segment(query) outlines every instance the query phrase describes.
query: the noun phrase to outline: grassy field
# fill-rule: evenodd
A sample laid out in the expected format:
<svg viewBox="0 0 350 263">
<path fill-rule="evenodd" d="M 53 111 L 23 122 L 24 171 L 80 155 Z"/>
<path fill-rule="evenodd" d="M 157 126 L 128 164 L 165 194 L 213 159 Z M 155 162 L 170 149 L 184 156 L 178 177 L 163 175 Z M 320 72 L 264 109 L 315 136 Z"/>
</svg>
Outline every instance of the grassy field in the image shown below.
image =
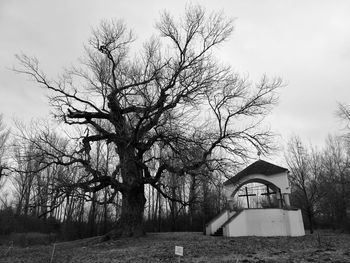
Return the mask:
<svg viewBox="0 0 350 263">
<path fill-rule="evenodd" d="M 135 239 L 131 238 L 99 243 L 94 239 L 81 240 L 72 242 L 57 243 L 53 262 L 76 262 L 80 263 L 105 262 L 178 262 L 178 258 L 174 254 L 175 245 L 184 246 L 184 255 L 180 262 L 350 262 L 350 235 L 327 232 L 321 232 L 318 239 L 317 234 L 297 238 L 285 237 L 274 237 L 270 238 L 252 237 L 229 238 L 205 236 L 200 233 L 182 233 L 151 233 L 144 237 Z M 31 262 L 35 263 L 50 262 L 53 245 L 44 246 L 18 247 L 14 246 L 11 250 L 8 246 L 0 246 L 0 262 Z"/>
</svg>

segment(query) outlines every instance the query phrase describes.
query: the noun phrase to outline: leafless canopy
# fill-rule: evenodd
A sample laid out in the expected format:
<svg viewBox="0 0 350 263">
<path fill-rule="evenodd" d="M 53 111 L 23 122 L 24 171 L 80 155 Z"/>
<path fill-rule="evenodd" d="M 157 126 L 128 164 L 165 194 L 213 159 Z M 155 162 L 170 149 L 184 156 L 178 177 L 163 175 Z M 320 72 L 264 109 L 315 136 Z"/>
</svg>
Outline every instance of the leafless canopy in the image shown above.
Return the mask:
<svg viewBox="0 0 350 263">
<path fill-rule="evenodd" d="M 163 174 L 168 171 L 180 175 L 194 171 L 205 165 L 219 169 L 229 160 L 233 161 L 248 156 L 249 144 L 264 152 L 269 150 L 271 134 L 259 128 L 261 121 L 270 111 L 277 100 L 275 90 L 282 85 L 280 79 L 269 80 L 264 76 L 259 84 L 254 85 L 237 74 L 233 73 L 230 67 L 221 65 L 214 57 L 215 48 L 227 40 L 233 30 L 232 20 L 228 19 L 221 13 L 207 14 L 203 8 L 197 6 L 188 8 L 181 19 L 176 20 L 165 11 L 156 25 L 160 37 L 154 37 L 144 44 L 139 52 L 131 52 L 135 37 L 121 20 L 104 21 L 94 30 L 86 50 L 86 55 L 79 66 L 66 70 L 58 80 L 51 80 L 40 69 L 38 60 L 22 54 L 17 56 L 21 66 L 14 70 L 28 75 L 50 92 L 50 102 L 54 109 L 56 117 L 66 124 L 83 127 L 84 134 L 80 139 L 80 148 L 72 148 L 64 151 L 49 141 L 47 136 L 42 138 L 48 148 L 41 147 L 46 153 L 45 163 L 48 165 L 53 163 L 67 165 L 78 163 L 84 167 L 89 175 L 78 185 L 89 191 L 97 191 L 109 186 L 125 195 L 138 185 L 150 184 L 162 192 L 158 183 Z M 90 162 L 90 151 L 93 144 L 100 141 L 114 146 L 118 160 L 112 173 L 106 174 Z M 199 149 L 197 154 L 187 154 L 191 149 Z M 121 180 L 117 179 L 117 174 L 121 174 Z"/>
</svg>

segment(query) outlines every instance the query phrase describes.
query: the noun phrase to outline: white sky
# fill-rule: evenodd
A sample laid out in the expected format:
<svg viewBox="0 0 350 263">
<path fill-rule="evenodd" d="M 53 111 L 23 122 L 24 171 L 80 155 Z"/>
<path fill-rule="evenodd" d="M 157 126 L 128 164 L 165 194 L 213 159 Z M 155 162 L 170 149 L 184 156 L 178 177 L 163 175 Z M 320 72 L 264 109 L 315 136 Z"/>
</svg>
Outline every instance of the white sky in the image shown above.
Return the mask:
<svg viewBox="0 0 350 263">
<path fill-rule="evenodd" d="M 223 10 L 227 16 L 235 17 L 235 30 L 230 40 L 220 50 L 220 59 L 232 65 L 234 69 L 243 74 L 248 74 L 255 80 L 265 73 L 269 76 L 281 76 L 287 86 L 280 90 L 280 102 L 266 122 L 273 130 L 281 135 L 281 143 L 285 143 L 292 134 L 298 135 L 304 140 L 316 145 L 322 145 L 327 135 L 338 131 L 343 127 L 335 115 L 338 102 L 350 102 L 350 1 L 323 1 L 319 0 L 311 1 L 294 0 L 288 1 L 240 0 L 205 0 L 191 3 L 201 3 L 208 11 Z M 26 122 L 32 118 L 46 116 L 49 110 L 43 90 L 28 82 L 24 76 L 16 74 L 7 69 L 17 64 L 13 55 L 21 52 L 38 57 L 44 70 L 54 77 L 66 66 L 76 63 L 77 58 L 82 55 L 83 45 L 90 35 L 91 27 L 96 26 L 101 19 L 122 18 L 135 32 L 139 39 L 145 39 L 156 33 L 154 25 L 159 16 L 160 11 L 166 9 L 175 15 L 181 13 L 190 1 L 181 1 L 159 0 L 155 1 L 89 0 L 55 0 L 0 0 L 0 113 L 4 113 L 7 124 L 11 126 L 11 120 L 14 116 Z"/>
</svg>

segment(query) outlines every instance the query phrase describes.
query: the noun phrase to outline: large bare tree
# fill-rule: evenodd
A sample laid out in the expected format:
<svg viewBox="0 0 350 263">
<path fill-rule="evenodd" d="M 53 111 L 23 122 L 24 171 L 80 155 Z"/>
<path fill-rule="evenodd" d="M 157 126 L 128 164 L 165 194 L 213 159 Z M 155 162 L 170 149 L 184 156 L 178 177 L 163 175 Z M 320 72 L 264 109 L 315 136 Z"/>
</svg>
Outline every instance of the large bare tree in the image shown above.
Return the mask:
<svg viewBox="0 0 350 263">
<path fill-rule="evenodd" d="M 151 38 L 138 52 L 130 52 L 135 39 L 133 34 L 122 21 L 104 21 L 94 30 L 86 50 L 86 55 L 79 67 L 75 67 L 65 71 L 58 80 L 51 80 L 41 70 L 37 59 L 22 55 L 17 56 L 20 64 L 15 70 L 28 75 L 50 92 L 50 102 L 55 111 L 56 117 L 65 124 L 83 127 L 84 135 L 76 139 L 81 142 L 80 147 L 71 147 L 69 151 L 63 151 L 43 138 L 48 147 L 39 146 L 46 152 L 45 165 L 56 164 L 67 165 L 78 164 L 85 169 L 86 174 L 75 186 L 83 188 L 87 192 L 96 192 L 108 187 L 122 194 L 122 213 L 118 224 L 111 236 L 136 236 L 144 234 L 143 221 L 145 200 L 144 185 L 149 184 L 166 197 L 166 193 L 160 182 L 163 174 L 169 172 L 181 176 L 197 170 L 206 165 L 212 169 L 221 169 L 225 163 L 247 157 L 249 153 L 249 145 L 265 152 L 269 150 L 271 133 L 260 129 L 261 121 L 270 111 L 277 100 L 276 89 L 282 85 L 280 79 L 268 80 L 265 76 L 258 84 L 253 84 L 233 72 L 229 66 L 222 65 L 214 58 L 215 48 L 227 40 L 233 30 L 232 21 L 220 13 L 207 14 L 201 7 L 195 6 L 186 9 L 184 16 L 177 20 L 165 11 L 156 25 L 159 35 Z M 116 156 L 113 172 L 107 173 L 91 160 L 90 152 L 92 145 L 99 142 L 113 145 Z M 191 148 L 200 149 L 200 154 L 185 155 Z"/>
</svg>

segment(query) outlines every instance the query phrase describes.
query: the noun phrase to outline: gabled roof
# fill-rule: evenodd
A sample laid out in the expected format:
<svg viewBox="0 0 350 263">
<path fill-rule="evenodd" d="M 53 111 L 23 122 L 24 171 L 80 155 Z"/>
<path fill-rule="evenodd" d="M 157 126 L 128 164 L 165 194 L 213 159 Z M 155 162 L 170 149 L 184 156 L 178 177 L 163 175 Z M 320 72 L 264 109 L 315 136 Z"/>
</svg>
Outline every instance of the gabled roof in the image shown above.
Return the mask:
<svg viewBox="0 0 350 263">
<path fill-rule="evenodd" d="M 238 173 L 233 177 L 225 182 L 224 181 L 224 185 L 228 185 L 237 183 L 239 181 L 243 178 L 252 174 L 262 174 L 268 176 L 288 171 L 288 169 L 278 166 L 262 160 L 258 160 L 247 167 L 243 170 Z"/>
</svg>

